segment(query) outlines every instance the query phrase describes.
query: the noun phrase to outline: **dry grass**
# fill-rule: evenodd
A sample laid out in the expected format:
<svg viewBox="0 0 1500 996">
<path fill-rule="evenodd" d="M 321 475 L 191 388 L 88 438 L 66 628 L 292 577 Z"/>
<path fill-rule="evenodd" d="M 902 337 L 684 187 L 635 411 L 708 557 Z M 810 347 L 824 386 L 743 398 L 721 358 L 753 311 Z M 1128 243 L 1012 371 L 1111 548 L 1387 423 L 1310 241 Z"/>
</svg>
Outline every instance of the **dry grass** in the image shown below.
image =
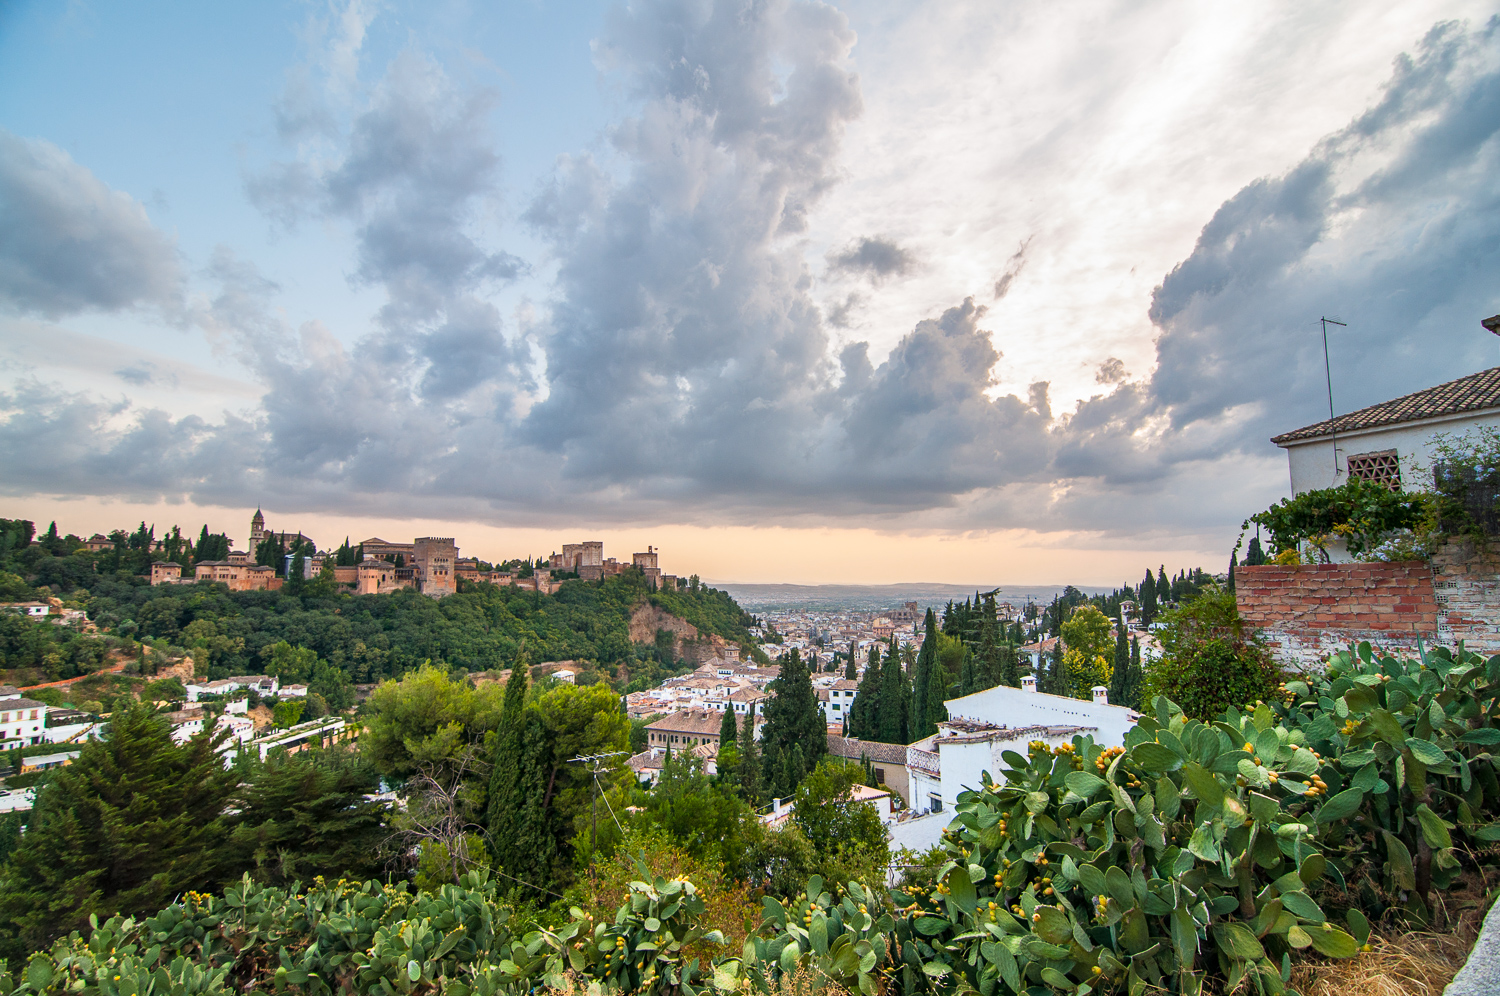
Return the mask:
<svg viewBox="0 0 1500 996">
<path fill-rule="evenodd" d="M 1377 932 L 1370 937 L 1372 951 L 1347 960 L 1327 960 L 1312 958 L 1293 965 L 1291 985 L 1305 996 L 1440 996 L 1467 959 L 1480 930 L 1486 910 L 1482 892 L 1476 897 L 1468 894 L 1471 890 L 1465 888 L 1462 894 L 1440 899 L 1435 921 L 1442 927 L 1437 931 Z"/>
</svg>

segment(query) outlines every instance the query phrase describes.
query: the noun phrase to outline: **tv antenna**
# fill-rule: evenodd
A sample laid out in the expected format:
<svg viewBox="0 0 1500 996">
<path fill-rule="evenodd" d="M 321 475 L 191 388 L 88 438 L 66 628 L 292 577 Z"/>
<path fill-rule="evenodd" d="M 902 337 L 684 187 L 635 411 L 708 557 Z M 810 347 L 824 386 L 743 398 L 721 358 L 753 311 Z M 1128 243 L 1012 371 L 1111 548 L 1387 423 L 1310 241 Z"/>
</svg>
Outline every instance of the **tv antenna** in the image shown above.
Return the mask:
<svg viewBox="0 0 1500 996">
<path fill-rule="evenodd" d="M 1346 328 L 1348 324 L 1336 318 L 1321 317 L 1320 321 L 1322 325 L 1323 346 L 1325 357 L 1325 378 L 1327 389 L 1330 417 L 1329 422 L 1333 456 L 1333 484 L 1337 486 L 1338 468 L 1336 429 L 1331 382 L 1331 365 L 1329 359 L 1328 334 L 1327 329 L 1328 325 L 1332 324 Z"/>
<path fill-rule="evenodd" d="M 590 866 L 591 876 L 594 872 L 597 843 L 597 810 L 600 764 L 609 758 L 627 755 L 629 751 L 619 751 L 589 755 L 580 755 L 567 760 L 571 763 L 592 763 L 591 769 L 593 785 L 591 809 L 591 843 Z"/>
</svg>

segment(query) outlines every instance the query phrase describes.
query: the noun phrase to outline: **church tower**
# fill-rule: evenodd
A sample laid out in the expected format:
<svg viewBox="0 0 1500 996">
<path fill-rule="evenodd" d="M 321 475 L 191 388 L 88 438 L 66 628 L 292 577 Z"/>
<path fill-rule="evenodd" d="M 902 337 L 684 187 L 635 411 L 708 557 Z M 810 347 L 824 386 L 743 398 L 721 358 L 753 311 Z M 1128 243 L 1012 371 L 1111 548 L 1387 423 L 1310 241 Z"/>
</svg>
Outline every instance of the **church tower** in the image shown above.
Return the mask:
<svg viewBox="0 0 1500 996">
<path fill-rule="evenodd" d="M 266 536 L 265 521 L 261 511 L 258 507 L 251 521 L 249 544 L 249 552 L 253 555 L 258 546 Z"/>
</svg>

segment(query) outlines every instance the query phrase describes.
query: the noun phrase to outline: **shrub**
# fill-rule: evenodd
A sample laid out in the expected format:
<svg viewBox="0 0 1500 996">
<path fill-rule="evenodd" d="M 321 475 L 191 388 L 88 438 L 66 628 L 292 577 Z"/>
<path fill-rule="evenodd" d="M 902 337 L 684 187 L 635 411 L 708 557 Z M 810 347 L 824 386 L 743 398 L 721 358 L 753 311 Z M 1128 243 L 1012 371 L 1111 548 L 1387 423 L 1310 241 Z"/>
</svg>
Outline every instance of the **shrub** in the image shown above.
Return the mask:
<svg viewBox="0 0 1500 996">
<path fill-rule="evenodd" d="M 1381 484 L 1350 478 L 1345 484 L 1332 488 L 1302 492 L 1250 517 L 1241 526 L 1247 530 L 1252 522 L 1263 527 L 1270 533 L 1272 547 L 1277 554 L 1309 544 L 1318 551 L 1324 563 L 1328 561 L 1326 546 L 1334 538 L 1342 539 L 1351 555 L 1357 557 L 1395 531 L 1415 529 L 1427 515 L 1428 498 L 1425 494 L 1396 492 Z"/>
<path fill-rule="evenodd" d="M 1270 653 L 1252 634 L 1247 634 L 1239 618 L 1233 592 L 1212 585 L 1197 598 L 1163 614 L 1164 628 L 1160 633 L 1162 656 L 1146 670 L 1143 699 L 1148 702 L 1160 695 L 1178 704 L 1188 715 L 1202 719 L 1213 718 L 1229 708 L 1275 697 L 1282 676 Z"/>
</svg>

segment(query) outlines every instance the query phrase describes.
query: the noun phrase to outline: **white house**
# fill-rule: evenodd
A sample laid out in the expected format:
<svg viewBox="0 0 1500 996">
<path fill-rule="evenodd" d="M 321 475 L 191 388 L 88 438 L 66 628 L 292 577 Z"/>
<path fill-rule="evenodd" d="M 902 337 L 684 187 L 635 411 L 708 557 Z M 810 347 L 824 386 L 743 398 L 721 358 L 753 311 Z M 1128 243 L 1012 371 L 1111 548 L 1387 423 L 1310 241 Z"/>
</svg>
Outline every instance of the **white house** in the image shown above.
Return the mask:
<svg viewBox="0 0 1500 996">
<path fill-rule="evenodd" d="M 1099 742 L 1099 731 L 1096 727 L 1076 725 L 1033 725 L 1009 727 L 963 719 L 951 719 L 938 725 L 938 733 L 907 746 L 907 762 L 911 806 L 917 813 L 951 811 L 956 805 L 958 795 L 966 789 L 977 789 L 983 785 L 983 773 L 988 771 L 993 781 L 1003 781 L 999 773 L 1007 767 L 1002 756 L 1007 749 L 1024 755 L 1030 742 L 1039 740 L 1053 746 L 1070 743 L 1075 735 L 1091 735 Z"/>
<path fill-rule="evenodd" d="M 19 697 L 0 701 L 0 741 L 21 741 L 21 746 L 28 746 L 41 742 L 44 736 L 46 711 L 51 707 L 37 701 Z"/>
<path fill-rule="evenodd" d="M 1407 489 L 1420 488 L 1431 484 L 1434 436 L 1460 437 L 1477 428 L 1500 428 L 1500 366 L 1275 436 L 1271 441 L 1287 451 L 1292 494 L 1332 487 L 1345 483 L 1351 476 Z"/>
<path fill-rule="evenodd" d="M 44 617 L 48 615 L 50 606 L 44 602 L 15 602 L 11 603 L 0 603 L 0 610 L 31 617 Z"/>
<path fill-rule="evenodd" d="M 253 675 L 231 677 L 204 683 L 193 683 L 185 685 L 188 703 L 198 702 L 201 695 L 225 695 L 241 689 L 252 689 L 264 697 L 276 696 L 280 689 L 279 678 L 273 676 Z"/>
<path fill-rule="evenodd" d="M 1075 726 L 1096 729 L 1095 741 L 1103 746 L 1122 746 L 1124 737 L 1139 715 L 1128 707 L 1109 704 L 1104 686 L 1095 686 L 1092 701 L 1036 691 L 1035 677 L 1025 676 L 1020 689 L 1002 685 L 945 702 L 950 720 L 964 719 L 1009 728 L 1043 726 Z"/>
<path fill-rule="evenodd" d="M 840 678 L 824 687 L 816 688 L 816 694 L 828 725 L 839 726 L 847 715 L 852 705 L 859 683 L 844 678 Z"/>
</svg>

